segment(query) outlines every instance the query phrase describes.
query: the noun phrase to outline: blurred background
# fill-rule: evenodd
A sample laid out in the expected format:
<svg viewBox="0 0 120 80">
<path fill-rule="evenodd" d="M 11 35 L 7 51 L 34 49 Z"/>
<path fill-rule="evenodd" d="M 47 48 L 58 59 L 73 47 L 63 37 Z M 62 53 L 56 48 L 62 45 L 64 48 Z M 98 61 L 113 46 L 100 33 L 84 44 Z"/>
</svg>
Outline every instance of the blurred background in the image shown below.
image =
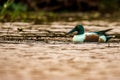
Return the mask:
<svg viewBox="0 0 120 80">
<path fill-rule="evenodd" d="M 37 23 L 42 22 L 59 21 L 57 20 L 73 21 L 81 19 L 115 19 L 119 19 L 120 7 L 120 0 L 0 0 L 0 21 L 4 21 L 2 22 L 9 21 L 33 21 Z"/>
</svg>

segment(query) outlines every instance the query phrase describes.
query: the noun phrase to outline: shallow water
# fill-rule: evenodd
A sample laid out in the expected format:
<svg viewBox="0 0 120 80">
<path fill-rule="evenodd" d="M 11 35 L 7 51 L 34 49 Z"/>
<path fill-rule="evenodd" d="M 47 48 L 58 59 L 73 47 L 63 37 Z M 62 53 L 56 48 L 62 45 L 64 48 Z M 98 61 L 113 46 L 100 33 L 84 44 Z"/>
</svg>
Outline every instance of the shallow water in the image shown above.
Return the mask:
<svg viewBox="0 0 120 80">
<path fill-rule="evenodd" d="M 71 40 L 71 36 L 66 37 L 68 38 L 60 37 L 55 37 L 47 38 L 42 37 L 43 41 L 42 42 L 40 38 L 38 41 L 30 40 L 17 41 L 15 40 L 6 40 L 6 42 L 2 40 L 1 39 L 0 48 L 0 80 L 61 80 L 59 79 L 68 80 L 118 80 L 120 79 L 120 64 L 119 66 L 120 60 L 120 46 L 119 39 L 113 39 L 108 43 L 99 43 L 101 44 L 96 43 L 92 43 L 74 44 Z M 13 23 L 10 25 L 10 23 L 5 23 L 1 25 L 0 34 L 3 35 L 10 26 L 9 35 L 11 33 L 12 35 L 15 34 L 23 35 L 23 32 L 17 32 L 17 28 L 21 26 L 24 30 L 24 34 L 25 32 L 41 34 L 45 33 L 45 35 L 49 31 L 54 32 L 56 32 L 55 36 L 59 31 L 60 35 L 62 35 L 66 32 L 68 31 L 77 24 L 80 22 L 75 22 L 71 23 L 67 22 L 66 23 L 62 22 L 55 22 L 48 25 L 37 25 L 26 23 Z M 119 28 L 120 24 L 118 22 L 114 22 L 110 24 L 107 24 L 110 22 L 98 21 L 91 22 L 87 21 L 82 22 L 82 24 L 84 24 L 87 32 L 88 31 L 102 30 L 104 29 L 117 27 L 108 33 L 111 34 L 119 34 L 120 26 Z M 15 44 L 18 43 L 20 44 Z"/>
<path fill-rule="evenodd" d="M 120 65 L 118 64 L 120 61 L 120 52 L 119 54 L 120 48 L 118 44 L 117 43 L 117 47 L 112 47 L 115 43 L 111 44 L 111 47 L 108 47 L 108 45 L 106 44 L 84 43 L 86 44 L 71 44 L 73 43 L 67 44 L 54 44 L 36 43 L 33 43 L 29 44 L 0 44 L 0 52 L 1 50 L 0 57 L 0 80 L 41 80 L 39 79 L 48 80 L 59 80 L 59 78 L 66 79 L 75 80 L 73 79 L 79 80 L 80 78 L 84 80 L 92 79 L 95 80 L 119 80 L 120 78 Z"/>
</svg>

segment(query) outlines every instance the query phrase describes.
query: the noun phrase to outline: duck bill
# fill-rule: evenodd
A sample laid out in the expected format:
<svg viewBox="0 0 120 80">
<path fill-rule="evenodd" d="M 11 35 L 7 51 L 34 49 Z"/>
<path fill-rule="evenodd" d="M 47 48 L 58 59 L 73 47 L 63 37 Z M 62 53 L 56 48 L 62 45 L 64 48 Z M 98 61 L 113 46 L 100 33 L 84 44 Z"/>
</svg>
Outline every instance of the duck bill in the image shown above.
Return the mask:
<svg viewBox="0 0 120 80">
<path fill-rule="evenodd" d="M 71 30 L 67 33 L 67 35 L 72 33 L 76 31 L 75 28 Z"/>
</svg>

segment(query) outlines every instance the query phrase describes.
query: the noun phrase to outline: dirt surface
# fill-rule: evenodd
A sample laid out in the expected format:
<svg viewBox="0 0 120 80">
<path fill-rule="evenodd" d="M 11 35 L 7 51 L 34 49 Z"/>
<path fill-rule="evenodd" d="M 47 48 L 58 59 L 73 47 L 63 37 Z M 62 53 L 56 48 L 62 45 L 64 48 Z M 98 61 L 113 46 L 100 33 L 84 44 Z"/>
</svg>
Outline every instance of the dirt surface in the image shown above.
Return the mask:
<svg viewBox="0 0 120 80">
<path fill-rule="evenodd" d="M 47 42 L 43 41 L 33 41 L 19 42 L 19 44 L 17 44 L 9 43 L 0 43 L 0 80 L 62 80 L 113 80 L 120 80 L 120 43 L 118 38 L 116 42 L 114 42 L 114 40 L 108 44 L 109 43 L 100 43 L 102 44 L 95 43 L 91 43 L 75 44 L 71 41 L 69 41 L 73 37 L 69 37 L 68 43 L 66 38 L 62 39 L 64 38 L 59 37 L 58 39 L 52 39 L 49 41 L 49 38 L 45 40 L 48 40 Z M 46 25 L 36 25 L 28 23 L 21 23 L 15 22 L 17 23 L 0 23 L 0 34 L 3 35 L 7 33 L 12 35 L 14 34 L 19 35 L 23 34 L 22 32 L 18 32 L 17 29 L 22 27 L 25 33 L 26 32 L 36 33 L 40 34 L 41 30 L 47 30 L 53 32 L 63 32 L 63 33 L 67 32 L 77 24 L 80 22 L 54 22 L 50 24 Z M 119 34 L 120 30 L 120 26 L 119 22 L 96 21 L 82 21 L 81 23 L 86 26 L 85 27 L 86 31 L 93 31 L 106 29 L 110 28 L 114 29 L 107 34 Z M 9 27 L 9 32 L 8 30 Z"/>
</svg>

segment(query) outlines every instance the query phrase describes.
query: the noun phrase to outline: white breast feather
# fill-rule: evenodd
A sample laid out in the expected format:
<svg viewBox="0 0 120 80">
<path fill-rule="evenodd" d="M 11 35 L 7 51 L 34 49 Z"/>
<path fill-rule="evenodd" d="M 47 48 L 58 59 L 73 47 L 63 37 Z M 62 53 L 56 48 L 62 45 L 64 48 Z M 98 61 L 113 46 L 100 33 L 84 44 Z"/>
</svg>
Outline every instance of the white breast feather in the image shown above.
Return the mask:
<svg viewBox="0 0 120 80">
<path fill-rule="evenodd" d="M 77 42 L 81 43 L 84 42 L 85 38 L 85 34 L 81 34 L 83 35 L 75 35 L 73 38 L 73 42 Z"/>
</svg>

